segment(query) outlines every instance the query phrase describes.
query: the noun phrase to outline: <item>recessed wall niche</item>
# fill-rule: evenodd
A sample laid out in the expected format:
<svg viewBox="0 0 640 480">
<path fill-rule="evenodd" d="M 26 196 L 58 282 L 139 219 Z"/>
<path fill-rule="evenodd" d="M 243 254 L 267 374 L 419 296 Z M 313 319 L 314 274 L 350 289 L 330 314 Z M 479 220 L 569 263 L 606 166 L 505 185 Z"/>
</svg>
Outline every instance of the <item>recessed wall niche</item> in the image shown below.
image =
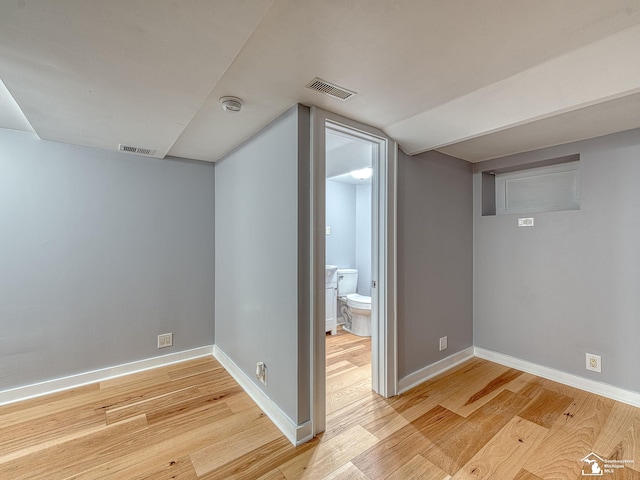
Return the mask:
<svg viewBox="0 0 640 480">
<path fill-rule="evenodd" d="M 580 209 L 580 184 L 579 180 L 580 158 L 579 153 L 561 157 L 515 166 L 491 170 L 482 172 L 482 216 L 544 212 Z"/>
</svg>

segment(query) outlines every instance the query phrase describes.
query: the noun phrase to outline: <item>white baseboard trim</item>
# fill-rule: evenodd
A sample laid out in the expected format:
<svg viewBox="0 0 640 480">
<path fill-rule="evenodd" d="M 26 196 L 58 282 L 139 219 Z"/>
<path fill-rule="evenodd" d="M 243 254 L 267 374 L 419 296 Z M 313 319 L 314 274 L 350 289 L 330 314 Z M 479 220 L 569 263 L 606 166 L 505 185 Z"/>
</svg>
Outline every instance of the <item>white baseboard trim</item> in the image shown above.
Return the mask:
<svg viewBox="0 0 640 480">
<path fill-rule="evenodd" d="M 468 347 L 468 348 L 443 359 L 408 375 L 402 378 L 398 382 L 398 393 L 401 394 L 433 377 L 438 375 L 474 357 L 474 347 Z"/>
<path fill-rule="evenodd" d="M 206 356 L 211 356 L 213 352 L 213 346 L 209 345 L 189 350 L 174 353 L 91 371 L 6 390 L 0 392 L 0 406 L 49 394 L 126 375 L 173 364 Z"/>
<path fill-rule="evenodd" d="M 218 347 L 214 345 L 213 350 L 213 355 L 236 381 L 281 431 L 294 446 L 307 442 L 313 438 L 311 425 L 310 421 L 298 425 L 277 406 L 224 352 Z"/>
<path fill-rule="evenodd" d="M 508 355 L 492 351 L 479 347 L 475 347 L 475 356 L 541 377 L 612 399 L 640 408 L 640 393 L 627 390 L 608 384 L 589 379 L 565 372 L 548 367 L 543 366 Z"/>
</svg>

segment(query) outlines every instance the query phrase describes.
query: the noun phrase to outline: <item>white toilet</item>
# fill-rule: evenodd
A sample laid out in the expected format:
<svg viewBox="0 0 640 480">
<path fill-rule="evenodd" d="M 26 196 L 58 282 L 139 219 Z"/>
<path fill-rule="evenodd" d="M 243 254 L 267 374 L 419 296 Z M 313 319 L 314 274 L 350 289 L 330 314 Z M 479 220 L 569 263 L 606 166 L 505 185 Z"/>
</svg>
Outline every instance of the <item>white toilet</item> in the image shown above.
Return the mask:
<svg viewBox="0 0 640 480">
<path fill-rule="evenodd" d="M 358 272 L 356 269 L 338 269 L 338 296 L 341 301 L 341 308 L 345 321 L 343 329 L 358 336 L 371 336 L 371 297 L 360 295 L 356 293 Z"/>
</svg>

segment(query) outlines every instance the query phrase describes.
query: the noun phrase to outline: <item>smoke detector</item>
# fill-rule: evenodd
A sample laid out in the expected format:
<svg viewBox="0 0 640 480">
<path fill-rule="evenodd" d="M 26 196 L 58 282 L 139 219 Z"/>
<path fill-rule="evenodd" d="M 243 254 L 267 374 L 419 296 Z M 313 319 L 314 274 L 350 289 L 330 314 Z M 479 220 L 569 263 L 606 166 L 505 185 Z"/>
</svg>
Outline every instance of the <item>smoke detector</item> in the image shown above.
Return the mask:
<svg viewBox="0 0 640 480">
<path fill-rule="evenodd" d="M 220 104 L 221 102 L 222 107 L 225 112 L 235 113 L 240 112 L 241 108 L 242 108 L 243 102 L 241 98 L 230 96 L 224 96 L 219 99 Z"/>
</svg>

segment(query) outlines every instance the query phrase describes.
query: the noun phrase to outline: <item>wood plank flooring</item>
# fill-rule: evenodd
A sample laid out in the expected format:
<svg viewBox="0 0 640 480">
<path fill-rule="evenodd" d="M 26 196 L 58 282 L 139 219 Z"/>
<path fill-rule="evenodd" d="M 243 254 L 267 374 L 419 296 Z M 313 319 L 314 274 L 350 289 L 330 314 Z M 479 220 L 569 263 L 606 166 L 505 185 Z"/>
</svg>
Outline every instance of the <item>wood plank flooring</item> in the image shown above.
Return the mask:
<svg viewBox="0 0 640 480">
<path fill-rule="evenodd" d="M 591 467 L 580 460 L 591 453 L 623 467 L 603 472 L 602 479 L 640 479 L 640 409 L 479 359 L 472 360 L 398 397 L 384 399 L 370 392 L 370 340 L 341 332 L 327 338 L 327 431 L 306 445 L 294 448 L 214 359 L 204 358 L 0 407 L 0 480 L 177 479 L 396 479 L 473 479 L 522 480 L 586 478 L 581 471 Z"/>
</svg>

